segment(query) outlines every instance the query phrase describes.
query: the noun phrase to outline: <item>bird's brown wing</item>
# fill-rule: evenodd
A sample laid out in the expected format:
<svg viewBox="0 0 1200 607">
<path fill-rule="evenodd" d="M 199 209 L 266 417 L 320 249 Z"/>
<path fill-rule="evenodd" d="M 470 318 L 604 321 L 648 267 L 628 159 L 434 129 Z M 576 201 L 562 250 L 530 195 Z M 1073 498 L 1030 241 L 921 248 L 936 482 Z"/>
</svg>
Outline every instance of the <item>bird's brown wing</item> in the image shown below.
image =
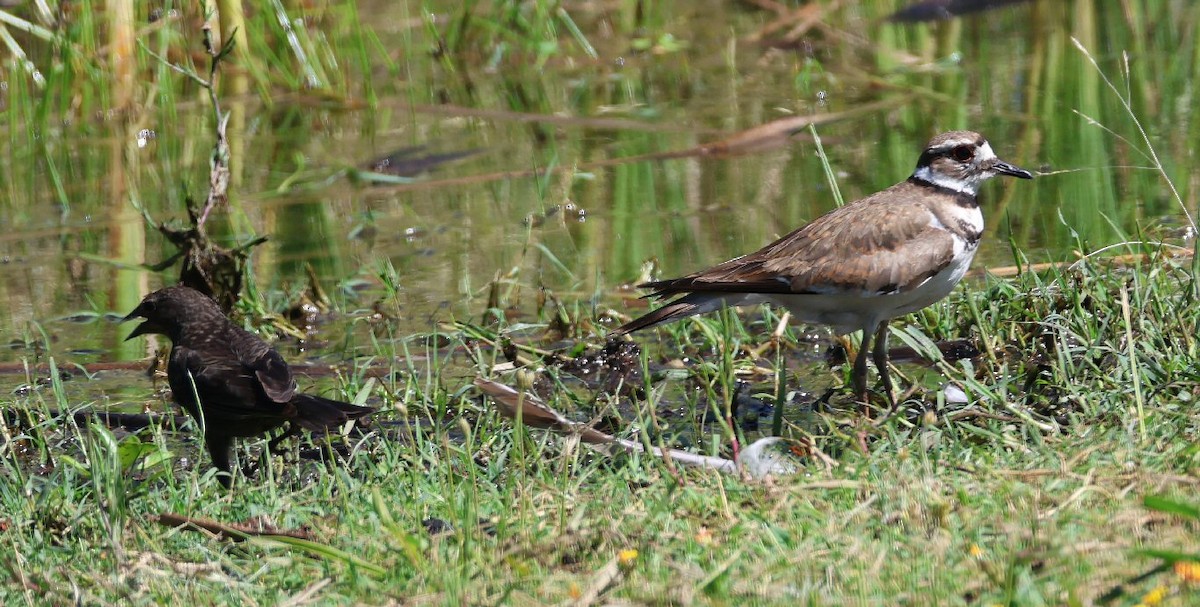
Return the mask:
<svg viewBox="0 0 1200 607">
<path fill-rule="evenodd" d="M 922 203 L 887 202 L 880 197 L 885 191 L 835 210 L 757 251 L 685 277 L 641 285 L 656 290 L 655 296 L 663 297 L 682 292 L 707 292 L 797 294 L 844 291 L 874 293 L 903 292 L 917 286 L 949 264 L 953 257 L 954 241 L 951 233 L 931 225 L 931 214 Z"/>
<path fill-rule="evenodd" d="M 262 390 L 253 370 L 248 369 L 241 361 L 225 352 L 220 353 L 177 345 L 172 350 L 168 371 L 168 377 L 175 399 L 195 416 L 197 412 L 197 396 L 206 420 L 224 425 L 237 421 L 268 420 L 280 417 L 285 405 L 262 397 Z M 251 432 L 252 428 L 246 427 L 246 431 Z"/>
<path fill-rule="evenodd" d="M 286 403 L 292 400 L 296 393 L 297 385 L 287 364 L 279 354 L 274 349 L 268 349 L 265 353 L 254 360 L 250 366 L 254 371 L 255 375 L 265 395 L 273 401 L 279 403 Z"/>
<path fill-rule="evenodd" d="M 235 437 L 258 434 L 278 425 L 292 413 L 292 405 L 265 396 L 262 382 L 258 378 L 258 372 L 225 350 L 215 351 L 175 345 L 170 356 L 167 377 L 175 399 L 195 417 L 203 415 L 206 426 L 215 431 Z"/>
<path fill-rule="evenodd" d="M 230 337 L 230 344 L 242 364 L 257 380 L 264 395 L 271 401 L 278 403 L 288 403 L 296 394 L 297 385 L 288 365 L 279 353 L 257 336 L 237 328 Z"/>
</svg>

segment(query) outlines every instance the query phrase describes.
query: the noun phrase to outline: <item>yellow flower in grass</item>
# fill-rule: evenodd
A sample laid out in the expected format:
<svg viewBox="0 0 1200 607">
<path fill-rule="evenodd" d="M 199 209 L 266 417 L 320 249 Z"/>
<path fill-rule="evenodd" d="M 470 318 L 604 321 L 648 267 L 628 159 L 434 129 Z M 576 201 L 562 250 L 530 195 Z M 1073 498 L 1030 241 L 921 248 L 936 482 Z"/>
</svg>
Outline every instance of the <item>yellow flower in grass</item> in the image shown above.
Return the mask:
<svg viewBox="0 0 1200 607">
<path fill-rule="evenodd" d="M 972 543 L 968 548 L 968 554 L 972 557 L 977 559 L 983 557 L 983 549 L 976 544 Z"/>
<path fill-rule="evenodd" d="M 625 566 L 631 566 L 638 556 L 638 551 L 635 549 L 623 549 L 618 554 L 618 560 L 620 565 Z"/>
<path fill-rule="evenodd" d="M 1174 564 L 1173 569 L 1177 576 L 1183 581 L 1190 584 L 1195 584 L 1200 583 L 1200 562 L 1194 561 L 1179 561 Z"/>
<path fill-rule="evenodd" d="M 1135 607 L 1156 607 L 1162 603 L 1168 592 L 1166 587 L 1161 585 L 1154 588 L 1142 596 L 1141 600 L 1137 603 Z"/>
</svg>

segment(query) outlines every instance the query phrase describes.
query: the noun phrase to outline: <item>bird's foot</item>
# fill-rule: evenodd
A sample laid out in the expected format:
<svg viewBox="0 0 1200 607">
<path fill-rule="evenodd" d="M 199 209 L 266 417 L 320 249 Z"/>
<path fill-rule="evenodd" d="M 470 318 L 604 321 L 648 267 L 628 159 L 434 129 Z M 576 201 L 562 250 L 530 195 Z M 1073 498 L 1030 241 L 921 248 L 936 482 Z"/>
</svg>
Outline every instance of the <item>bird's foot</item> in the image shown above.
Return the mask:
<svg viewBox="0 0 1200 607">
<path fill-rule="evenodd" d="M 280 446 L 285 440 L 300 433 L 300 427 L 294 424 L 289 424 L 288 430 L 276 437 L 268 441 L 267 450 L 269 454 L 276 455 L 282 454 L 284 450 Z"/>
<path fill-rule="evenodd" d="M 248 461 L 240 467 L 240 469 L 244 478 L 249 479 L 254 478 L 257 474 L 261 466 L 261 455 L 260 457 L 250 461 Z"/>
<path fill-rule="evenodd" d="M 824 394 L 814 402 L 812 406 L 814 413 L 819 413 L 831 411 L 831 398 L 838 392 L 838 388 L 833 387 L 826 390 Z"/>
<path fill-rule="evenodd" d="M 918 390 L 918 386 L 911 386 L 896 398 L 890 398 L 890 404 L 881 417 L 872 422 L 875 427 L 879 427 L 883 425 L 891 419 L 906 410 L 902 405 L 915 395 Z"/>
</svg>

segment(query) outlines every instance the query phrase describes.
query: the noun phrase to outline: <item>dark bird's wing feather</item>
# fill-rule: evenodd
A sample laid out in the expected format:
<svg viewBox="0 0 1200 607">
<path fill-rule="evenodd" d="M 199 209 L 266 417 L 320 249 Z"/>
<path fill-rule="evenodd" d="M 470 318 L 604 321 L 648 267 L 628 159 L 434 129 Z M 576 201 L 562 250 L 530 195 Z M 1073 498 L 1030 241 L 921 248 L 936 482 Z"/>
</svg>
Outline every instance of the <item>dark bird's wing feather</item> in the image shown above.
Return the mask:
<svg viewBox="0 0 1200 607">
<path fill-rule="evenodd" d="M 295 395 L 291 403 L 296 409 L 296 423 L 309 430 L 319 431 L 338 426 L 349 420 L 360 418 L 373 412 L 373 408 L 359 406 L 318 396 L 300 393 Z"/>
<path fill-rule="evenodd" d="M 247 436 L 256 434 L 282 423 L 288 404 L 264 397 L 264 389 L 258 378 L 259 372 L 226 352 L 176 345 L 172 350 L 168 379 L 176 399 L 196 417 L 199 413 L 196 401 L 197 396 L 207 425 L 228 426 L 229 433 L 234 436 Z"/>
<path fill-rule="evenodd" d="M 279 403 L 289 402 L 296 394 L 297 385 L 287 364 L 279 353 L 273 349 L 267 348 L 261 355 L 249 361 L 243 360 L 243 364 L 253 371 L 265 395 L 272 401 Z"/>
<path fill-rule="evenodd" d="M 297 386 L 289 366 L 280 354 L 259 337 L 240 328 L 227 324 L 225 328 L 223 341 L 227 344 L 230 351 L 249 373 L 253 375 L 266 398 L 270 401 L 281 404 L 289 402 L 295 395 Z"/>
</svg>

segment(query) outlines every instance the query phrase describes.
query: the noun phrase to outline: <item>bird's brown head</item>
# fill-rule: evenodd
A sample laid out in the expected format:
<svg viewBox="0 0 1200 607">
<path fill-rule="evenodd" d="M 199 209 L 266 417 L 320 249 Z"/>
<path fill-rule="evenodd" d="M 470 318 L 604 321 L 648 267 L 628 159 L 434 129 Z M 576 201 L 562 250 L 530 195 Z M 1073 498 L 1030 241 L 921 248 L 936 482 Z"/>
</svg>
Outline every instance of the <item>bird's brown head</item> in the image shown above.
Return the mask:
<svg viewBox="0 0 1200 607">
<path fill-rule="evenodd" d="M 191 323 L 216 318 L 224 319 L 224 315 L 214 301 L 199 291 L 185 286 L 172 286 L 151 293 L 145 296 L 138 306 L 120 321 L 125 322 L 139 318 L 146 319 L 127 336 L 126 340 L 142 335 L 151 334 L 165 335 L 173 341 L 177 341 L 184 327 Z"/>
<path fill-rule="evenodd" d="M 928 143 L 919 160 L 913 175 L 915 179 L 974 195 L 981 183 L 997 175 L 1005 175 L 1029 180 L 1034 176 L 1028 171 L 998 159 L 985 138 L 978 133 L 970 131 L 952 131 L 937 135 Z"/>
</svg>

